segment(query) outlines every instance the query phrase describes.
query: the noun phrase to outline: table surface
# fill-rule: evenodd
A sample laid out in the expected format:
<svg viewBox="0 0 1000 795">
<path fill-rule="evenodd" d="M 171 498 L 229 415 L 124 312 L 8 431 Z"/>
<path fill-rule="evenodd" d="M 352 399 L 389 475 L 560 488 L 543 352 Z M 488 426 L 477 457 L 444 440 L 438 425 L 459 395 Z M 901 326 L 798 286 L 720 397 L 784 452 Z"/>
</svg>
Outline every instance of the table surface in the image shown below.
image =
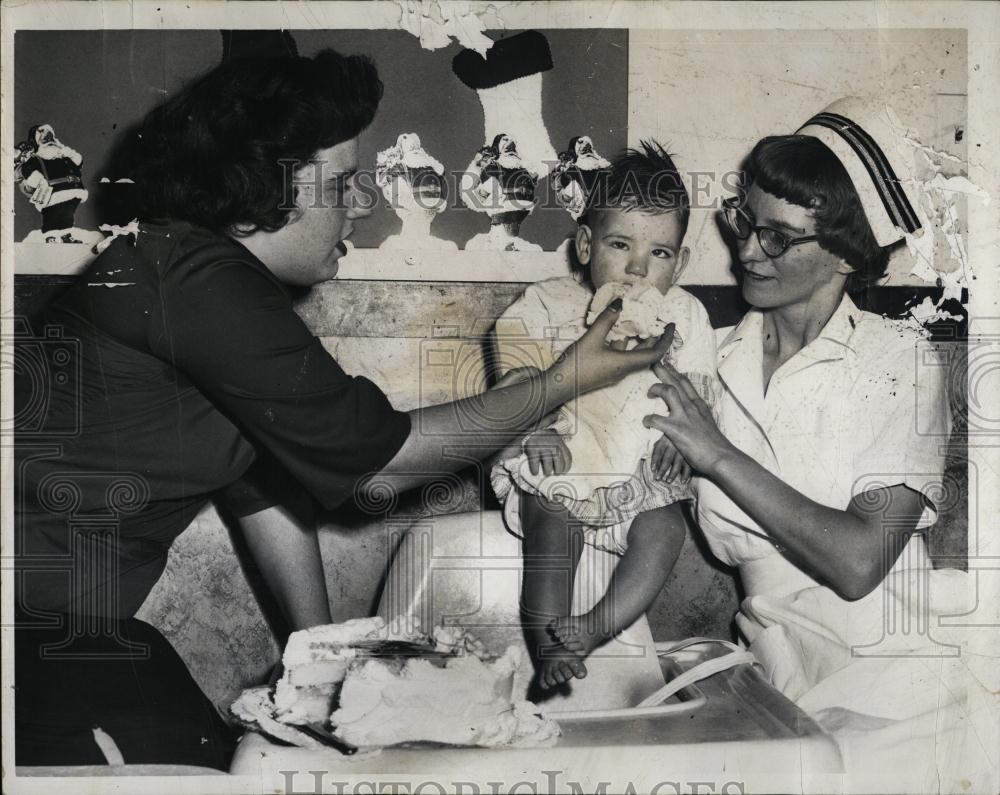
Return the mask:
<svg viewBox="0 0 1000 795">
<path fill-rule="evenodd" d="M 814 721 L 768 683 L 756 667 L 742 665 L 707 678 L 696 685 L 706 700 L 694 709 L 655 716 L 558 721 L 563 732 L 556 745 L 549 748 L 511 749 L 405 747 L 387 748 L 373 756 L 344 757 L 335 751 L 280 747 L 255 734 L 247 734 L 237 750 L 231 773 L 251 776 L 266 789 L 267 783 L 287 787 L 290 773 L 322 770 L 329 783 L 359 777 L 432 775 L 435 782 L 497 782 L 536 781 L 540 792 L 555 773 L 592 787 L 609 780 L 624 789 L 629 782 L 637 792 L 654 788 L 659 783 L 685 781 L 677 776 L 723 775 L 754 789 L 798 789 L 802 777 L 838 773 L 843 769 L 836 744 Z M 698 656 L 683 658 L 682 669 L 698 661 Z"/>
</svg>

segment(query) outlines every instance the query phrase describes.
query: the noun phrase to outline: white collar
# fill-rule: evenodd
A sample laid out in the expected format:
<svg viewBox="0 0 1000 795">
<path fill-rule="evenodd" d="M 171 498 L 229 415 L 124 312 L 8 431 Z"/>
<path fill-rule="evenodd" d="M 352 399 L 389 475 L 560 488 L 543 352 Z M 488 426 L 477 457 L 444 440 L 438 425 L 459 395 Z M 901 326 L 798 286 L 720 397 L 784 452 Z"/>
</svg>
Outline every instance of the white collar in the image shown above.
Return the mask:
<svg viewBox="0 0 1000 795">
<path fill-rule="evenodd" d="M 762 365 L 763 353 L 762 329 L 763 325 L 763 312 L 752 308 L 718 346 L 718 374 L 751 416 L 760 418 L 764 417 L 763 404 L 764 398 Z M 785 377 L 817 363 L 857 357 L 857 330 L 863 321 L 863 314 L 845 292 L 840 303 L 817 337 L 783 365 L 775 374 Z"/>
<path fill-rule="evenodd" d="M 817 337 L 798 353 L 804 353 L 815 346 L 831 353 L 838 351 L 842 354 L 850 353 L 856 355 L 856 330 L 862 319 L 863 314 L 849 296 L 845 292 L 838 306 Z M 736 344 L 752 337 L 759 339 L 763 318 L 763 311 L 756 309 L 750 309 L 719 345 L 720 360 L 724 359 Z M 838 348 L 828 348 L 825 343 L 834 343 Z M 832 357 L 823 356 L 824 359 Z"/>
</svg>

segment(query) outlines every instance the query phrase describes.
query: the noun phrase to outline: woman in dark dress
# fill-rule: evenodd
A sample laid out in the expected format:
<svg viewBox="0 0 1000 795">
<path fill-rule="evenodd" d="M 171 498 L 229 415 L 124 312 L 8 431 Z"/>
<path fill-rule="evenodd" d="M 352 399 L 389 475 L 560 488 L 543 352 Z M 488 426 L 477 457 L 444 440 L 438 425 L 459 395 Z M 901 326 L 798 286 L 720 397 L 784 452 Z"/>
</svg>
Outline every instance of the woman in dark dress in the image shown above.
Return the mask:
<svg viewBox="0 0 1000 795">
<path fill-rule="evenodd" d="M 617 316 L 609 309 L 562 361 L 543 373 L 522 373 L 473 398 L 405 413 L 395 410 L 371 380 L 347 375 L 293 312 L 289 286 L 308 286 L 333 278 L 355 223 L 368 214 L 354 197 L 359 135 L 374 116 L 383 89 L 371 61 L 326 51 L 312 57 L 248 58 L 224 63 L 152 112 L 131 140 L 131 173 L 137 187 L 138 232 L 119 237 L 47 311 L 41 321 L 62 334 L 18 347 L 16 472 L 16 762 L 20 765 L 104 763 L 92 728 L 111 734 L 128 763 L 182 763 L 227 768 L 233 738 L 167 641 L 152 627 L 132 617 L 162 573 L 170 545 L 211 498 L 221 501 L 238 520 L 251 552 L 294 629 L 330 621 L 317 537 L 282 503 L 291 482 L 327 509 L 336 508 L 365 487 L 365 475 L 378 472 L 401 490 L 459 466 L 448 447 L 483 458 L 514 439 L 576 393 L 604 385 L 658 360 L 670 339 L 636 352 L 611 351 L 602 340 Z M 42 389 L 31 373 L 57 373 Z M 70 354 L 79 370 L 64 366 Z"/>
</svg>

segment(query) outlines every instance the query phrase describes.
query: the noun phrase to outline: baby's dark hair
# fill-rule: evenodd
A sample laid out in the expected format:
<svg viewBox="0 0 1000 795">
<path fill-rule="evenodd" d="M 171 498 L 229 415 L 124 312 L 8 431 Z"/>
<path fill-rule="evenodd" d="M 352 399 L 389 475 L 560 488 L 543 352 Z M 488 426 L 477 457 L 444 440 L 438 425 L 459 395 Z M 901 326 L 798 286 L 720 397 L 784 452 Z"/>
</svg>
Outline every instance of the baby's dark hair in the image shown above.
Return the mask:
<svg viewBox="0 0 1000 795">
<path fill-rule="evenodd" d="M 682 233 L 686 233 L 690 210 L 690 196 L 671 156 L 661 144 L 654 140 L 642 140 L 639 149 L 628 149 L 612 160 L 610 168 L 602 170 L 589 194 L 586 212 L 580 217 L 580 223 L 592 223 L 595 211 L 607 209 L 619 209 L 649 213 L 678 212 L 682 227 Z"/>
</svg>

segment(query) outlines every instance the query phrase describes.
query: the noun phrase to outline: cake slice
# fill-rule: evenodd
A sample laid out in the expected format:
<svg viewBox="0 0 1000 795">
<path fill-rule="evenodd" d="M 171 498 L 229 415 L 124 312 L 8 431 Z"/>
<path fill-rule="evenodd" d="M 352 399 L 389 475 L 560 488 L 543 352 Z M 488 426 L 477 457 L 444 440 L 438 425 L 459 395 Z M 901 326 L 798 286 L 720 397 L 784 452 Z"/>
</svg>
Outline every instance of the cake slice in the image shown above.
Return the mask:
<svg viewBox="0 0 1000 795">
<path fill-rule="evenodd" d="M 665 298 L 656 288 L 646 284 L 627 285 L 622 283 L 610 282 L 598 289 L 591 302 L 586 324 L 591 325 L 596 317 L 614 298 L 622 298 L 623 304 L 619 319 L 606 337 L 608 341 L 637 340 L 658 336 L 663 333 L 666 324 L 670 319 L 664 310 Z"/>
<path fill-rule="evenodd" d="M 554 722 L 539 715 L 535 706 L 527 702 L 514 703 L 512 699 L 514 676 L 521 663 L 521 652 L 512 646 L 504 655 L 493 661 L 484 661 L 472 653 L 434 662 L 419 658 L 390 662 L 375 659 L 357 660 L 350 665 L 339 694 L 339 706 L 330 719 L 336 733 L 344 741 L 360 746 L 389 746 L 407 742 L 426 741 L 459 745 L 497 746 L 512 745 L 543 745 L 554 741 L 560 731 Z"/>
<path fill-rule="evenodd" d="M 428 638 L 404 626 L 388 626 L 382 617 L 350 619 L 340 624 L 323 625 L 291 633 L 282 660 L 284 672 L 276 687 L 274 697 L 275 716 L 281 721 L 290 724 L 325 723 L 331 711 L 333 698 L 348 669 L 348 664 L 358 656 L 357 645 L 387 640 L 398 640 L 427 643 Z"/>
<path fill-rule="evenodd" d="M 306 724 L 330 726 L 340 740 L 358 746 L 379 747 L 415 741 L 484 746 L 543 745 L 552 743 L 560 732 L 556 723 L 540 715 L 533 703 L 512 701 L 515 674 L 522 664 L 522 653 L 514 646 L 497 659 L 477 638 L 461 627 L 435 627 L 431 637 L 417 631 L 411 619 L 387 625 L 383 618 L 374 617 L 315 627 L 291 634 L 283 656 L 284 671 L 271 700 L 265 687 L 246 692 L 231 709 L 244 721 L 255 721 L 272 736 L 284 737 L 282 731 Z M 304 744 L 295 732 L 288 732 L 291 743 Z"/>
</svg>

